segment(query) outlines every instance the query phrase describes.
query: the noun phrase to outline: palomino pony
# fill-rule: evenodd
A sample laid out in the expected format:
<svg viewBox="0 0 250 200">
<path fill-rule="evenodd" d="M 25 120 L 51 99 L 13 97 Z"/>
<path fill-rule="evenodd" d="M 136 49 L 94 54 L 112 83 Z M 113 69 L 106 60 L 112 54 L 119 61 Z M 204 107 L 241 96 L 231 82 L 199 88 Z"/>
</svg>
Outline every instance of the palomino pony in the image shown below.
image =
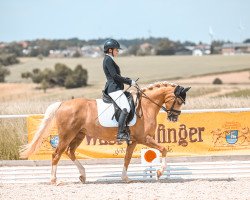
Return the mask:
<svg viewBox="0 0 250 200">
<path fill-rule="evenodd" d="M 78 99 L 74 99 L 63 102 L 57 102 L 50 105 L 47 109 L 43 120 L 31 143 L 22 147 L 20 154 L 20 158 L 26 158 L 36 152 L 41 144 L 44 138 L 48 137 L 50 129 L 55 119 L 58 128 L 59 142 L 57 147 L 52 155 L 52 160 L 51 183 L 56 185 L 56 175 L 57 165 L 63 152 L 66 152 L 69 158 L 74 162 L 78 169 L 80 174 L 79 180 L 83 183 L 85 183 L 86 179 L 85 169 L 76 158 L 75 153 L 76 149 L 87 135 L 94 138 L 102 139 L 108 141 L 116 141 L 117 128 L 104 127 L 95 121 L 98 119 L 97 104 L 95 100 L 80 98 Z M 130 127 L 131 133 L 131 143 L 127 147 L 124 161 L 124 165 L 121 179 L 126 182 L 130 181 L 127 175 L 127 170 L 134 150 L 137 144 L 142 144 L 152 148 L 158 149 L 162 155 L 162 166 L 157 172 L 158 179 L 163 173 L 166 167 L 166 156 L 167 152 L 166 148 L 160 145 L 153 139 L 157 125 L 157 115 L 162 107 L 168 114 L 168 120 L 175 122 L 181 112 L 180 109 L 182 104 L 185 103 L 186 93 L 190 88 L 183 88 L 183 87 L 165 82 L 159 82 L 142 89 L 137 86 L 137 90 L 138 104 L 136 108 L 136 114 L 141 113 L 134 125 Z"/>
</svg>

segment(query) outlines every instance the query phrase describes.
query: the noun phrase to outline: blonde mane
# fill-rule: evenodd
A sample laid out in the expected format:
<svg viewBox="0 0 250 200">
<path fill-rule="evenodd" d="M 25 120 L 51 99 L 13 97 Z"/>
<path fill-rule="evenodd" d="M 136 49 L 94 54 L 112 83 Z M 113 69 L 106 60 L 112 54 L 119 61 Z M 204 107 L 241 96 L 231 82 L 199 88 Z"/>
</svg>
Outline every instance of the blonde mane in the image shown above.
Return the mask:
<svg viewBox="0 0 250 200">
<path fill-rule="evenodd" d="M 158 88 L 164 86 L 165 87 L 170 86 L 174 87 L 178 85 L 174 83 L 170 83 L 166 81 L 160 81 L 162 82 L 157 82 L 149 85 L 142 88 L 143 93 L 144 92 L 148 90 L 153 90 L 154 88 Z"/>
</svg>

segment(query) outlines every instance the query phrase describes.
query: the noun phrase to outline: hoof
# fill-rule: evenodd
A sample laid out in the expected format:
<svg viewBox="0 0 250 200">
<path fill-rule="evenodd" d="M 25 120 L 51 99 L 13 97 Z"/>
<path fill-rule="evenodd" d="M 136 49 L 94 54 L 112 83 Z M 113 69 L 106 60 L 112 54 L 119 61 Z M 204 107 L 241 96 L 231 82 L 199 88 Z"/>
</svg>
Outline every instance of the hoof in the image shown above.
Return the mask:
<svg viewBox="0 0 250 200">
<path fill-rule="evenodd" d="M 64 185 L 64 182 L 60 181 L 61 182 L 57 182 L 56 179 L 52 179 L 51 181 L 51 185 L 57 186 L 61 186 Z"/>
<path fill-rule="evenodd" d="M 125 182 L 128 183 L 132 183 L 134 181 L 130 179 L 129 179 Z"/>
<path fill-rule="evenodd" d="M 56 186 L 57 185 L 56 180 L 57 179 L 51 179 L 51 185 L 55 185 Z"/>
<path fill-rule="evenodd" d="M 79 180 L 83 183 L 87 182 L 86 181 L 86 177 L 81 175 L 80 177 L 79 175 Z"/>
<path fill-rule="evenodd" d="M 56 186 L 61 186 L 65 185 L 65 183 L 61 181 L 57 183 Z"/>
<path fill-rule="evenodd" d="M 130 183 L 134 181 L 132 180 L 127 177 L 126 178 L 122 178 L 122 181 L 126 183 Z"/>
<path fill-rule="evenodd" d="M 157 170 L 156 173 L 156 180 L 160 180 L 158 179 L 162 176 L 162 172 L 159 170 Z"/>
</svg>

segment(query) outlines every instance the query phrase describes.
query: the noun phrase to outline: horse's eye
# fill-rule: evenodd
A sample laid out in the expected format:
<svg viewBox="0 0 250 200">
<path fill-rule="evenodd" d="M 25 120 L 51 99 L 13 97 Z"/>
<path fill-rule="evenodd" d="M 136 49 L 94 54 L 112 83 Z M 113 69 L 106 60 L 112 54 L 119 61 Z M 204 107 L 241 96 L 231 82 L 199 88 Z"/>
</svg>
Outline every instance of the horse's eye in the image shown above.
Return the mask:
<svg viewBox="0 0 250 200">
<path fill-rule="evenodd" d="M 184 102 L 183 101 L 178 99 L 177 101 L 178 105 L 182 105 Z"/>
</svg>

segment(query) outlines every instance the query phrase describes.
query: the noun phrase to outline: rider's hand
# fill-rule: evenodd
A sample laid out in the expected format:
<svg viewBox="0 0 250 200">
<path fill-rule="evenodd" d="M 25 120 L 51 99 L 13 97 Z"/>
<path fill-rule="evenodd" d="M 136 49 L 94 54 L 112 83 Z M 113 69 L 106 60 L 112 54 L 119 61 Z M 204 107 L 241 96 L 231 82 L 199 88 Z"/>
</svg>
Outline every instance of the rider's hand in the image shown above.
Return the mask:
<svg viewBox="0 0 250 200">
<path fill-rule="evenodd" d="M 131 82 L 131 86 L 135 86 L 136 84 L 136 83 L 133 79 Z"/>
</svg>

